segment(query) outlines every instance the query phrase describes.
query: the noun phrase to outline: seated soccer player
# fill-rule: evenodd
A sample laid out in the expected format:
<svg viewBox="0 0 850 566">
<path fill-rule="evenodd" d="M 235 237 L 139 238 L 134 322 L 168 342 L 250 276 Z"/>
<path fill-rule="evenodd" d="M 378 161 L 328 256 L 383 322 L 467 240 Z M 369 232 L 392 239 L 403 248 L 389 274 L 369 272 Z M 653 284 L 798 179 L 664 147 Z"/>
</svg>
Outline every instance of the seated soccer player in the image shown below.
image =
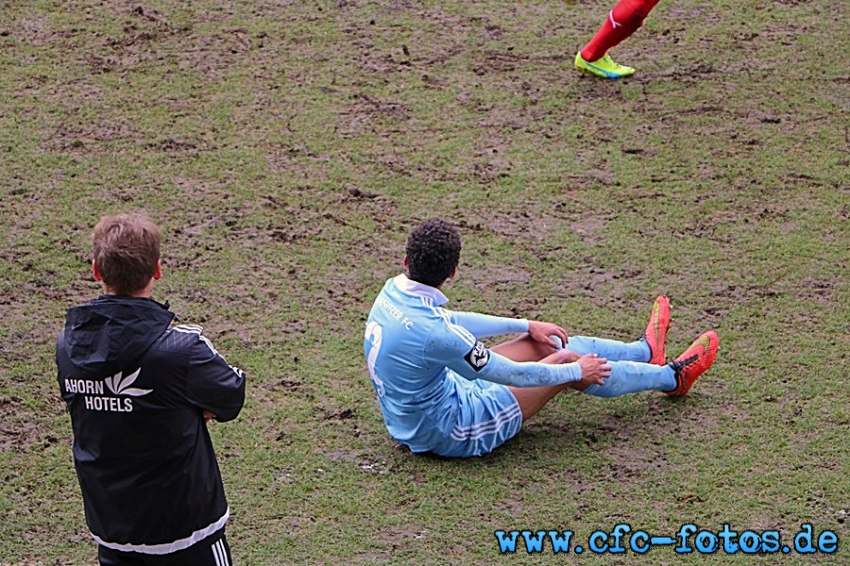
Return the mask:
<svg viewBox="0 0 850 566">
<path fill-rule="evenodd" d="M 605 78 L 616 79 L 629 76 L 635 73 L 635 68 L 621 65 L 613 61 L 608 51 L 627 38 L 639 28 L 659 0 L 620 0 L 610 12 L 606 20 L 592 39 L 575 57 L 575 66 L 579 71 Z"/>
<path fill-rule="evenodd" d="M 415 452 L 429 452 L 448 457 L 469 457 L 489 453 L 519 432 L 522 423 L 534 415 L 559 392 L 569 387 L 597 397 L 614 397 L 638 391 L 657 390 L 672 396 L 685 395 L 699 376 L 713 364 L 718 348 L 718 337 L 712 330 L 701 335 L 684 353 L 670 363 L 666 361 L 665 340 L 670 318 L 669 300 L 662 296 L 656 299 L 644 337 L 630 343 L 591 337 L 570 336 L 558 324 L 446 310 L 443 306 L 448 300 L 441 290 L 445 282 L 456 275 L 462 243 L 457 230 L 443 219 L 428 219 L 412 231 L 408 238 L 404 263 L 407 273 L 388 280 L 376 299 L 366 323 L 364 350 L 370 375 L 390 436 Z M 512 340 L 488 349 L 480 340 L 504 334 L 521 334 Z"/>
</svg>

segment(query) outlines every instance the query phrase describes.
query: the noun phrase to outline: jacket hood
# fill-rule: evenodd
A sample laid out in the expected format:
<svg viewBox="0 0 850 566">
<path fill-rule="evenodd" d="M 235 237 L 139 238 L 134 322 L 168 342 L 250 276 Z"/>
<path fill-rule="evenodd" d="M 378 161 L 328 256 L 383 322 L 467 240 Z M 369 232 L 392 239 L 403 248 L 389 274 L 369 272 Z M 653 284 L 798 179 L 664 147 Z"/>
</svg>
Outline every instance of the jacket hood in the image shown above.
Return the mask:
<svg viewBox="0 0 850 566">
<path fill-rule="evenodd" d="M 107 375 L 122 370 L 133 360 L 138 359 L 157 341 L 168 328 L 175 315 L 168 310 L 169 306 L 147 298 L 123 297 L 104 295 L 85 305 L 69 309 L 66 319 L 66 325 L 60 339 L 60 343 L 71 362 L 85 374 Z"/>
</svg>

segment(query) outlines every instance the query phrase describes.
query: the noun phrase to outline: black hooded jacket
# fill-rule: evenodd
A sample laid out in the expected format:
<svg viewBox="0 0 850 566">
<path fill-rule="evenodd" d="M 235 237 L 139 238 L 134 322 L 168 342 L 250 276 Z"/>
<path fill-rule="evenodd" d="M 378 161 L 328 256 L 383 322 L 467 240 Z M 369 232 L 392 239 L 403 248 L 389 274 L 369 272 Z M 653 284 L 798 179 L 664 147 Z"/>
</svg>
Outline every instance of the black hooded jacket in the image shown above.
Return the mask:
<svg viewBox="0 0 850 566">
<path fill-rule="evenodd" d="M 167 554 L 191 546 L 223 528 L 229 513 L 218 466 L 202 411 L 211 411 L 220 422 L 236 418 L 244 402 L 245 380 L 242 370 L 231 367 L 202 334 L 201 327 L 186 325 L 169 328 L 174 316 L 166 306 L 149 299 L 104 295 L 83 306 L 71 308 L 57 343 L 58 386 L 70 412 L 74 435 L 73 455 L 84 502 L 87 524 L 97 542 L 112 549 L 150 554 Z"/>
</svg>

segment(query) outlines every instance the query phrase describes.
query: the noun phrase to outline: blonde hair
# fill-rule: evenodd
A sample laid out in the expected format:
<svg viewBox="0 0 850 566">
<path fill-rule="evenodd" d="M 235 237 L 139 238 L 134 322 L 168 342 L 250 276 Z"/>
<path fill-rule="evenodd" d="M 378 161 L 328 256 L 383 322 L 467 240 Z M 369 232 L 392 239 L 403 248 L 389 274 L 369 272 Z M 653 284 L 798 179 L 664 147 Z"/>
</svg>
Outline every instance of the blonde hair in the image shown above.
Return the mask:
<svg viewBox="0 0 850 566">
<path fill-rule="evenodd" d="M 102 216 L 93 233 L 93 259 L 104 283 L 111 290 L 119 295 L 129 295 L 144 289 L 155 275 L 160 255 L 161 232 L 151 219 L 141 213 Z"/>
</svg>

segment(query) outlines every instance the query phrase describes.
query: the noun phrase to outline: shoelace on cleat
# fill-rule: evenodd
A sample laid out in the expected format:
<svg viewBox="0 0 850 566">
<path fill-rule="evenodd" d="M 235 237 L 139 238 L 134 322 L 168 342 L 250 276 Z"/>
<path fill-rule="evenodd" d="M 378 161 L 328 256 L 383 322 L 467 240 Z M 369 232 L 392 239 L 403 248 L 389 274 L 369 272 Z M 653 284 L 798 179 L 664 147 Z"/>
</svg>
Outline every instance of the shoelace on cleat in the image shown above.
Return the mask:
<svg viewBox="0 0 850 566">
<path fill-rule="evenodd" d="M 678 376 L 679 372 L 685 368 L 689 365 L 695 362 L 699 359 L 699 355 L 694 355 L 684 360 L 674 360 L 669 363 L 674 370 Z"/>
</svg>

